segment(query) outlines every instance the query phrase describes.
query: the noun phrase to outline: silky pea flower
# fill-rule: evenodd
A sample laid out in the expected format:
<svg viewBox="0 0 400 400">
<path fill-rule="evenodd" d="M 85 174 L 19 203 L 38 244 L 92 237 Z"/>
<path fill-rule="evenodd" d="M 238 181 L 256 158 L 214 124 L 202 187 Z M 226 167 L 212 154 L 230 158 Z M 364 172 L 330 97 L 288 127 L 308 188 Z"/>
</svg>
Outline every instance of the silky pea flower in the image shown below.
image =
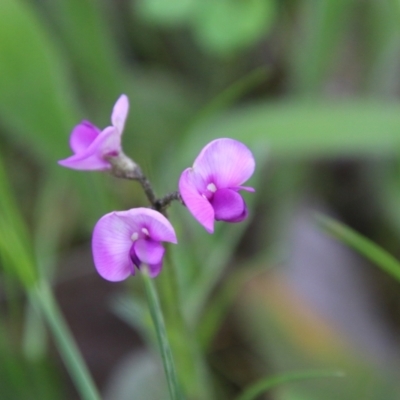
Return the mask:
<svg viewBox="0 0 400 400">
<path fill-rule="evenodd" d="M 177 243 L 175 231 L 171 224 L 160 212 L 147 208 L 135 208 L 126 211 L 114 212 L 104 215 L 95 226 L 92 238 L 92 249 L 95 267 L 100 275 L 105 279 L 111 281 L 121 281 L 132 275 L 135 275 L 135 268 L 141 269 L 144 264 L 148 267 L 149 275 L 154 278 L 160 273 L 165 250 L 161 242 Z"/>
<path fill-rule="evenodd" d="M 239 222 L 245 219 L 248 213 L 246 204 L 239 192 L 241 190 L 255 192 L 252 187 L 240 186 L 251 177 L 255 168 L 255 160 L 250 150 L 241 142 L 227 138 L 222 138 L 213 141 L 204 147 L 194 162 L 193 167 L 185 170 L 182 174 L 179 181 L 179 188 L 181 196 L 185 204 L 194 217 L 201 223 L 210 234 L 214 231 L 214 221 Z"/>
<path fill-rule="evenodd" d="M 59 164 L 65 167 L 78 170 L 107 170 L 111 168 L 111 164 L 107 161 L 107 157 L 116 156 L 121 152 L 121 138 L 129 109 L 129 102 L 126 95 L 121 95 L 115 103 L 111 116 L 111 121 L 112 125 L 107 127 L 101 131 L 101 130 L 88 121 L 83 121 L 74 128 L 70 136 L 70 146 L 74 154 L 68 158 L 58 161 Z"/>
</svg>

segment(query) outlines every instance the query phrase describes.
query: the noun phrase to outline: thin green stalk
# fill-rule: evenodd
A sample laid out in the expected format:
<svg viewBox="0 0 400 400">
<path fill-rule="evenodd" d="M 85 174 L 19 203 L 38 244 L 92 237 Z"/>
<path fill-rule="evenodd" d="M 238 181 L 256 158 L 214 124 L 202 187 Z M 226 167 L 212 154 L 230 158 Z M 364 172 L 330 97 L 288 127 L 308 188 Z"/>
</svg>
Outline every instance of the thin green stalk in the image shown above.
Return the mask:
<svg viewBox="0 0 400 400">
<path fill-rule="evenodd" d="M 64 319 L 47 281 L 41 280 L 37 265 L 39 261 L 35 259 L 32 242 L 23 218 L 17 206 L 0 157 L 0 258 L 7 274 L 14 274 L 26 291 L 32 304 L 41 312 L 51 331 L 62 358 L 82 400 L 100 400 L 100 396 Z"/>
<path fill-rule="evenodd" d="M 262 83 L 267 80 L 270 74 L 270 70 L 264 66 L 255 69 L 226 88 L 226 89 L 219 93 L 200 110 L 191 125 L 193 126 L 205 121 L 206 120 L 222 111 L 227 109 L 245 94 Z"/>
<path fill-rule="evenodd" d="M 174 362 L 169 342 L 159 300 L 155 286 L 152 280 L 145 269 L 141 275 L 142 275 L 145 286 L 149 307 L 161 353 L 163 365 L 168 385 L 171 400 L 181 400 L 182 397 L 178 381 Z"/>
<path fill-rule="evenodd" d="M 31 300 L 41 311 L 50 328 L 62 358 L 71 377 L 80 395 L 83 400 L 101 400 L 100 395 L 92 379 L 83 359 L 71 334 L 52 293 L 47 283 L 42 282 L 33 286 L 29 292 Z"/>
<path fill-rule="evenodd" d="M 162 275 L 161 286 L 162 291 L 160 294 L 165 297 L 168 314 L 166 315 L 171 339 L 172 348 L 176 357 L 177 365 L 185 395 L 190 399 L 196 399 L 200 398 L 209 399 L 213 398 L 212 391 L 205 362 L 203 358 L 199 344 L 196 341 L 196 336 L 189 325 L 183 314 L 178 275 L 178 268 L 173 259 L 171 251 L 167 251 L 166 259 L 168 266 L 168 273 Z"/>
<path fill-rule="evenodd" d="M 373 242 L 347 226 L 325 215 L 317 214 L 316 218 L 319 225 L 326 233 L 337 239 L 346 245 L 352 248 L 375 264 L 398 281 L 400 282 L 400 262 L 385 250 Z"/>
</svg>

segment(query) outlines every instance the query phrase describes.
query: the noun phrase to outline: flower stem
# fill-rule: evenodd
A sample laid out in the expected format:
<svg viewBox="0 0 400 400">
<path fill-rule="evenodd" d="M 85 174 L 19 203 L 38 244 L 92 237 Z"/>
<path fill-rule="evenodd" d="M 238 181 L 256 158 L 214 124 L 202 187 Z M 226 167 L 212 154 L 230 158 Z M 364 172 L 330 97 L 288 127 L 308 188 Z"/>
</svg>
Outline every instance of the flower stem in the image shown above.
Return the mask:
<svg viewBox="0 0 400 400">
<path fill-rule="evenodd" d="M 118 178 L 120 178 L 138 181 L 141 185 L 144 192 L 151 206 L 156 210 L 162 212 L 169 206 L 172 201 L 177 200 L 182 202 L 179 192 L 175 192 L 168 194 L 162 198 L 158 199 L 152 186 L 149 180 L 142 171 L 139 165 L 121 151 L 117 156 L 110 156 L 106 158 L 110 163 L 112 167 L 111 174 Z"/>
<path fill-rule="evenodd" d="M 156 204 L 157 198 L 150 182 L 146 176 L 145 176 L 141 170 L 140 171 L 140 176 L 138 179 L 145 193 L 147 198 L 152 205 L 153 206 Z"/>
<path fill-rule="evenodd" d="M 168 194 L 161 198 L 156 200 L 155 204 L 154 205 L 156 210 L 161 212 L 165 210 L 170 204 L 173 201 L 179 201 L 183 203 L 180 193 L 177 191 Z"/>
<path fill-rule="evenodd" d="M 41 282 L 31 288 L 29 293 L 32 303 L 39 308 L 50 328 L 61 356 L 82 400 L 101 400 L 100 395 L 93 381 L 91 376 L 63 317 L 52 292 L 47 283 Z"/>
<path fill-rule="evenodd" d="M 152 280 L 149 276 L 146 270 L 143 270 L 142 276 L 144 282 L 151 315 L 155 329 L 157 338 L 159 345 L 164 369 L 168 385 L 171 400 L 182 400 L 182 396 L 180 390 L 173 358 L 172 353 L 168 339 L 165 325 L 159 300 L 155 286 Z"/>
<path fill-rule="evenodd" d="M 167 320 L 172 348 L 174 353 L 179 374 L 184 392 L 188 399 L 212 399 L 213 396 L 207 369 L 199 347 L 195 340 L 196 336 L 185 319 L 182 310 L 182 300 L 180 295 L 180 291 L 177 266 L 174 261 L 171 252 L 172 248 L 167 245 L 165 272 L 159 277 L 160 289 L 160 295 Z"/>
</svg>

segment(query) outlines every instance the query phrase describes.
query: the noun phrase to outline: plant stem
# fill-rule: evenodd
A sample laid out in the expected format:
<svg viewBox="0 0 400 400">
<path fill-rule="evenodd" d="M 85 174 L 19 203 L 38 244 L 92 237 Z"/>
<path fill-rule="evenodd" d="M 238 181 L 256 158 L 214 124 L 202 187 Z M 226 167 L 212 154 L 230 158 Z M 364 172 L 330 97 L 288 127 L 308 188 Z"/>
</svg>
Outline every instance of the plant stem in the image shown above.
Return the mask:
<svg viewBox="0 0 400 400">
<path fill-rule="evenodd" d="M 112 167 L 111 172 L 115 177 L 132 180 L 136 180 L 140 183 L 151 206 L 156 210 L 162 212 L 169 206 L 172 201 L 177 200 L 182 202 L 179 192 L 175 192 L 168 194 L 158 200 L 149 180 L 141 170 L 140 166 L 122 152 L 121 152 L 116 156 L 110 156 L 106 158 L 110 163 Z"/>
<path fill-rule="evenodd" d="M 163 365 L 168 385 L 171 400 L 182 400 L 182 396 L 180 390 L 173 358 L 171 348 L 169 343 L 163 316 L 159 300 L 155 286 L 146 269 L 142 269 L 142 275 L 145 286 L 149 307 L 161 353 Z"/>
<path fill-rule="evenodd" d="M 53 294 L 47 283 L 43 282 L 39 282 L 30 289 L 29 295 L 33 304 L 39 308 L 43 315 L 52 333 L 61 356 L 82 400 L 102 400 L 84 361 L 72 336 L 57 304 Z"/>
<path fill-rule="evenodd" d="M 171 252 L 171 246 L 167 246 L 165 271 L 159 279 L 160 287 L 160 296 L 162 300 L 163 307 L 168 325 L 168 331 L 178 370 L 184 392 L 188 399 L 212 399 L 213 395 L 206 366 L 198 345 L 195 334 L 184 317 L 182 310 L 182 300 L 180 295 L 180 291 L 177 266 L 174 262 Z"/>
<path fill-rule="evenodd" d="M 168 194 L 161 198 L 156 200 L 155 205 L 154 205 L 156 210 L 161 212 L 165 210 L 170 204 L 173 200 L 180 201 L 183 205 L 183 201 L 179 192 L 177 191 Z"/>
</svg>

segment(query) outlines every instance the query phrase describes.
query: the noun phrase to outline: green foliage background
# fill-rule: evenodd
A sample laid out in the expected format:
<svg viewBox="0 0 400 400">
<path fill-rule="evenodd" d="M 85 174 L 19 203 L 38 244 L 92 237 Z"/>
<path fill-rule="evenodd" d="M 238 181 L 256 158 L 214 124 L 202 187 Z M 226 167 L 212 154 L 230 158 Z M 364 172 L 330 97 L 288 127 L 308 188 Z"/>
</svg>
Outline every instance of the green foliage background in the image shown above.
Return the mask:
<svg viewBox="0 0 400 400">
<path fill-rule="evenodd" d="M 205 143 L 219 137 L 231 137 L 243 141 L 255 152 L 258 168 L 251 183 L 257 190 L 256 196 L 247 196 L 253 220 L 240 225 L 219 226 L 215 235 L 209 237 L 177 203 L 170 211 L 181 244 L 170 251 L 178 268 L 183 314 L 197 338 L 213 396 L 188 377 L 185 381 L 206 398 L 231 399 L 260 377 L 297 368 L 326 368 L 345 370 L 348 377 L 341 381 L 326 379 L 292 383 L 285 389 L 268 394 L 270 399 L 397 399 L 400 394 L 395 371 L 370 365 L 364 359 L 327 340 L 325 356 L 317 355 L 296 341 L 297 332 L 277 317 L 275 307 L 247 296 L 236 316 L 258 359 L 250 377 L 246 373 L 246 365 L 240 373 L 209 361 L 216 355 L 215 338 L 244 285 L 272 265 L 279 263 L 286 253 L 288 222 L 298 200 L 312 183 L 319 194 L 335 183 L 314 168 L 344 159 L 355 161 L 381 211 L 367 234 L 394 254 L 399 250 L 400 216 L 399 210 L 400 88 L 400 3 L 396 0 L 108 0 L 0 0 L 0 263 L 1 270 L 0 357 L 0 392 L 5 399 L 69 399 L 69 386 L 50 344 L 42 321 L 27 300 L 32 282 L 43 279 L 56 287 L 60 280 L 74 279 L 74 275 L 59 275 L 59 259 L 75 249 L 76 243 L 88 243 L 94 222 L 104 213 L 145 204 L 145 198 L 135 183 L 117 182 L 106 175 L 63 170 L 56 161 L 69 155 L 68 137 L 72 127 L 85 117 L 101 127 L 108 125 L 111 107 L 122 92 L 129 96 L 131 109 L 123 139 L 125 152 L 136 160 L 153 182 L 159 195 L 176 189 L 180 171 L 190 164 Z M 151 348 L 154 339 L 139 283 L 130 281 L 118 287 L 119 295 L 110 301 L 110 308 L 139 332 Z M 118 389 L 120 398 L 138 389 L 135 399 L 146 399 L 159 372 L 150 366 L 144 379 L 137 366 Z M 368 378 L 368 392 L 363 383 Z M 165 285 L 161 276 L 160 291 Z"/>
</svg>

